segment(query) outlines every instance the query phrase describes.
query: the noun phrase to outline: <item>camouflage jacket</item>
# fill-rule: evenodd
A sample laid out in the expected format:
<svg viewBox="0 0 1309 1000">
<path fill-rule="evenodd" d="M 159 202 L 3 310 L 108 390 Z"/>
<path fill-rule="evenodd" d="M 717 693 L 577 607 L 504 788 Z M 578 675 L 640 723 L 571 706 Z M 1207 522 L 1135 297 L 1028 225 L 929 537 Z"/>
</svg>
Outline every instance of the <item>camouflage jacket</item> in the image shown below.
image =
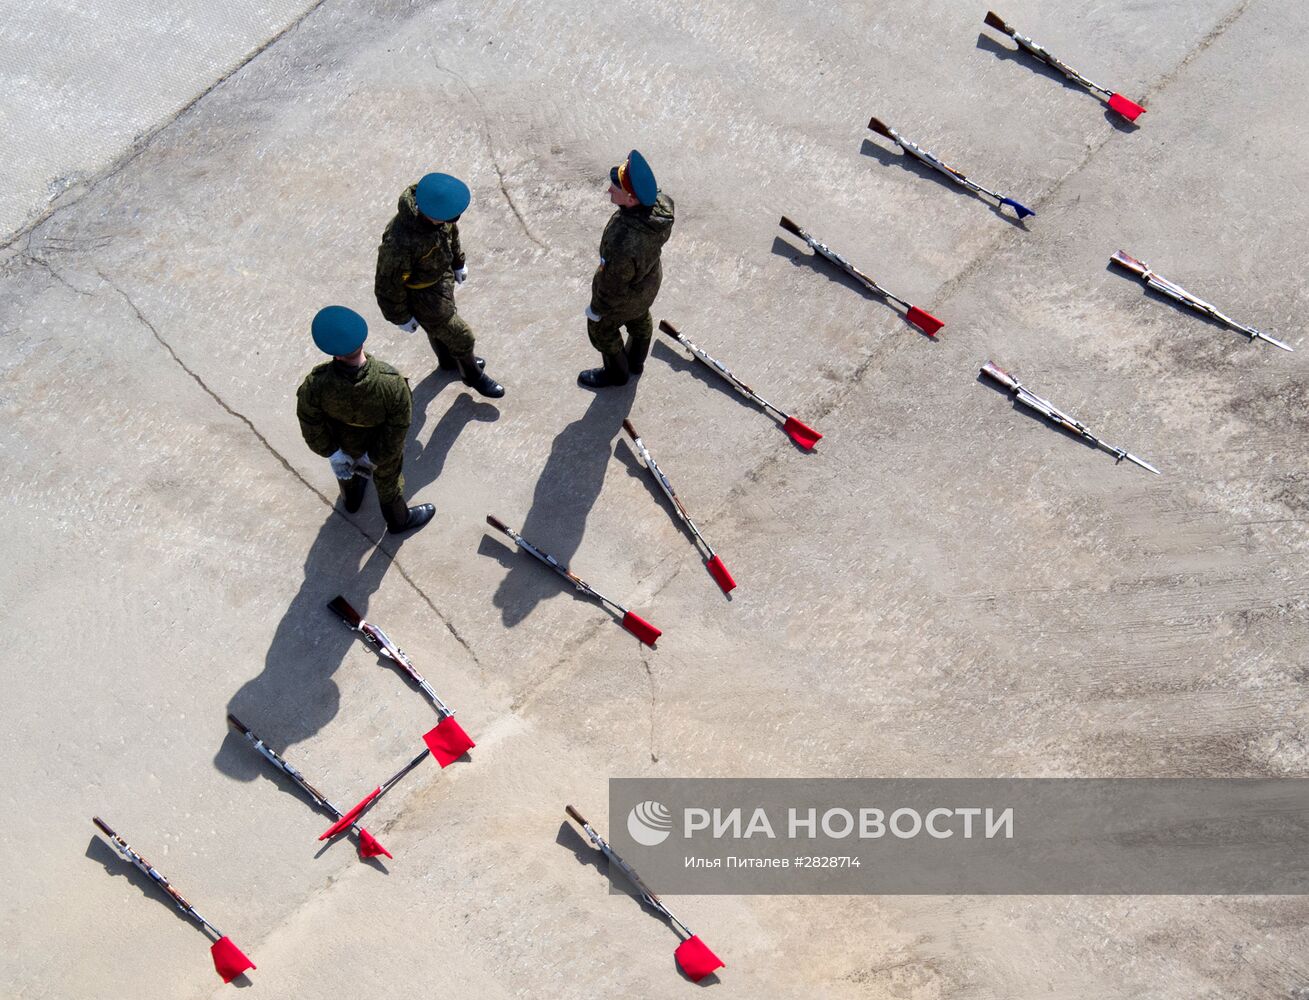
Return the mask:
<svg viewBox="0 0 1309 1000">
<path fill-rule="evenodd" d="M 454 270 L 464 267 L 465 259 L 460 243 L 457 223 L 432 223 L 418 212 L 415 197 L 416 183 L 405 190 L 399 200 L 397 213 L 385 230 L 378 251 L 375 281 L 375 294 L 380 310 L 389 322 L 401 325 L 414 315 L 408 301 L 410 291 L 426 290 L 428 295 L 435 293 L 450 302 L 450 313 L 454 311 Z"/>
<path fill-rule="evenodd" d="M 305 442 L 315 453 L 327 457 L 339 449 L 356 458 L 367 452 L 375 464 L 384 465 L 402 455 L 412 415 L 412 397 L 407 381 L 391 365 L 374 357 L 368 357 L 363 367 L 354 368 L 334 360 L 318 365 L 306 376 L 297 393 L 297 414 Z"/>
<path fill-rule="evenodd" d="M 661 249 L 670 237 L 674 221 L 673 200 L 661 192 L 652 208 L 621 208 L 613 214 L 605 228 L 600 245 L 600 264 L 593 278 L 591 309 L 602 317 L 613 319 L 635 318 L 649 309 L 654 301 L 662 281 Z"/>
</svg>

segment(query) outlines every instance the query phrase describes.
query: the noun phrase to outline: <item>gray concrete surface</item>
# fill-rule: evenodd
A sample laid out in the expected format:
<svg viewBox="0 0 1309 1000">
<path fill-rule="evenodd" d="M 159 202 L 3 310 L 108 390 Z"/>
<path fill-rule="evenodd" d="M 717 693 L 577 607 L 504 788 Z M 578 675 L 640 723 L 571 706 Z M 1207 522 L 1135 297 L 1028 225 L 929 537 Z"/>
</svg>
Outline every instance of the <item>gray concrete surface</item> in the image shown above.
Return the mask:
<svg viewBox="0 0 1309 1000">
<path fill-rule="evenodd" d="M 230 0 L 219 5 L 180 1 L 164 5 L 133 0 L 98 0 L 94 3 L 60 4 L 13 0 L 4 4 L 0 27 L 0 131 L 5 137 L 6 156 L 0 170 L 0 240 L 6 241 L 58 205 L 75 201 L 113 166 L 129 160 L 133 152 L 187 105 L 275 38 L 313 6 L 316 0 Z"/>
<path fill-rule="evenodd" d="M 260 964 L 251 989 L 265 996 L 675 997 L 695 991 L 672 967 L 673 934 L 607 886 L 563 821 L 570 800 L 602 824 L 609 775 L 1300 775 L 1309 767 L 1306 715 L 1306 295 L 1303 277 L 1306 11 L 1274 0 L 1098 5 L 1013 0 L 1002 15 L 1150 108 L 1136 131 L 1115 127 L 1096 102 L 980 37 L 982 8 L 952 3 L 608 3 L 583 11 L 533 0 L 426 5 L 331 0 L 156 136 L 138 156 L 8 250 L 0 300 L 5 477 L 4 844 L 11 866 L 0 934 L 9 945 L 0 993 L 20 998 L 221 996 L 200 935 L 109 858 L 88 821 L 98 811 L 120 828 Z M 1299 898 L 685 898 L 676 907 L 728 962 L 714 995 L 756 998 L 1298 998 L 1309 984 L 1309 907 Z M 572 382 L 591 354 L 582 323 L 610 163 L 633 144 L 645 150 L 679 207 L 658 311 L 827 435 L 814 455 L 799 454 L 764 418 L 708 383 L 664 344 L 632 390 L 593 397 Z M 337 513 L 331 471 L 299 442 L 292 390 L 316 357 L 305 331 L 315 308 L 335 300 L 358 307 L 375 326 L 371 347 L 412 375 L 420 408 L 407 468 L 417 495 L 438 505 L 434 525 L 396 545 L 370 502 L 357 518 Z M 493 407 L 431 370 L 428 345 L 383 325 L 370 296 L 374 246 L 402 185 L 434 167 L 469 177 L 475 198 L 462 226 L 472 273 L 459 301 L 508 397 Z M 370 823 L 397 856 L 382 871 L 312 840 L 325 824 L 223 732 L 231 708 L 341 801 L 354 799 L 411 753 L 431 711 L 322 609 L 340 591 L 389 627 L 479 741 L 470 762 L 415 773 L 376 809 Z M 488 510 L 521 527 L 666 630 L 650 652 L 484 529 Z M 741 583 L 730 602 L 719 595 L 616 436 L 630 413 Z M 865 141 L 872 113 L 1038 209 L 1026 231 Z M 935 344 L 801 254 L 775 224 L 784 211 L 949 323 Z M 976 379 L 988 357 L 1165 470 L 1159 480 L 1041 426 Z M 1297 345 L 1295 355 L 1260 347 L 1152 299 L 1105 264 L 1118 247 Z"/>
</svg>

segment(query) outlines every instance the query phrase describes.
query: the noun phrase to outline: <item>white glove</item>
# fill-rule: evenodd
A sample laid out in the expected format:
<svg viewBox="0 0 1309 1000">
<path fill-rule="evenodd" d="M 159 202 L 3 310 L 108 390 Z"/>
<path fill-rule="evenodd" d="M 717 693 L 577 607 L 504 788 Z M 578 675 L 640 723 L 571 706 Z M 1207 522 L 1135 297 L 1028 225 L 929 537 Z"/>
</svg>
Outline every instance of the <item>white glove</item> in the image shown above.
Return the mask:
<svg viewBox="0 0 1309 1000">
<path fill-rule="evenodd" d="M 355 460 L 341 450 L 339 448 L 329 459 L 334 475 L 340 480 L 349 480 L 354 473 Z"/>
<path fill-rule="evenodd" d="M 401 324 L 396 324 L 404 333 L 412 333 L 417 331 L 419 325 L 417 319 L 412 317 L 409 320 Z"/>
<path fill-rule="evenodd" d="M 366 451 L 359 459 L 355 460 L 353 468 L 353 474 L 370 480 L 375 469 L 375 464 Z"/>
<path fill-rule="evenodd" d="M 601 316 L 598 314 L 588 305 L 585 311 L 585 315 L 588 320 L 597 323 L 601 321 Z"/>
<path fill-rule="evenodd" d="M 453 272 L 456 284 L 461 284 L 468 279 L 468 269 L 466 265 L 457 269 Z"/>
</svg>

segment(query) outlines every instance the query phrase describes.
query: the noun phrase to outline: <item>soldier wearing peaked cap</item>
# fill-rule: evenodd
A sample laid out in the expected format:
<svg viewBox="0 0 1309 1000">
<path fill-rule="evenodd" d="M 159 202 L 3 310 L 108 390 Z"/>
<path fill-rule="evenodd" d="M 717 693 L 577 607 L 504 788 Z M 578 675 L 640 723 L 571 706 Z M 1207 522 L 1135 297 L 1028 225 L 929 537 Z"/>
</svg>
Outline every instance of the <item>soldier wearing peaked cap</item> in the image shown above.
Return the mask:
<svg viewBox="0 0 1309 1000">
<path fill-rule="evenodd" d="M 650 310 L 662 281 L 661 250 L 671 234 L 674 221 L 674 201 L 660 190 L 650 166 L 639 152 L 633 149 L 624 163 L 610 169 L 609 200 L 618 207 L 607 224 L 600 243 L 600 262 L 593 278 L 591 302 L 585 311 L 590 342 L 602 355 L 603 367 L 580 372 L 579 384 L 594 389 L 627 384 L 630 374 L 641 374 L 654 330 Z M 624 346 L 621 329 L 627 328 L 627 342 Z"/>
<path fill-rule="evenodd" d="M 431 503 L 408 507 L 403 496 L 404 482 L 402 470 L 403 450 L 412 417 L 412 398 L 407 382 L 390 364 L 365 354 L 363 347 L 368 331 L 364 317 L 344 306 L 328 306 L 319 311 L 311 322 L 314 344 L 333 359 L 315 367 L 298 387 L 297 414 L 305 442 L 315 453 L 328 458 L 341 487 L 347 512 L 355 513 L 361 507 L 369 477 L 374 480 L 380 506 L 389 530 L 394 533 L 416 529 L 427 523 L 435 513 Z"/>
<path fill-rule="evenodd" d="M 484 360 L 474 355 L 475 337 L 471 327 L 456 313 L 454 287 L 467 279 L 468 272 L 456 222 L 472 200 L 466 184 L 448 174 L 430 173 L 401 193 L 396 214 L 385 230 L 378 251 L 375 281 L 375 297 L 385 318 L 410 333 L 422 326 L 437 356 L 439 369 L 459 372 L 465 385 L 492 399 L 504 396 L 504 388 L 484 373 Z"/>
</svg>

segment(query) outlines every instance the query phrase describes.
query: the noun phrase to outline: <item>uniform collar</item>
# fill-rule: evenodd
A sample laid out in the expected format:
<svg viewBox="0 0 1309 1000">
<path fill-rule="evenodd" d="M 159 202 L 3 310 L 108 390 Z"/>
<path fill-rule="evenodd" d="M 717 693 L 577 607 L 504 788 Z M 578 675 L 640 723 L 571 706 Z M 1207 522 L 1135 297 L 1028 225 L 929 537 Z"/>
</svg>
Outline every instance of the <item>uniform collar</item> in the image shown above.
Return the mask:
<svg viewBox="0 0 1309 1000">
<path fill-rule="evenodd" d="M 358 383 L 368 373 L 371 363 L 371 356 L 365 354 L 365 361 L 363 365 L 355 367 L 334 359 L 332 363 L 333 370 L 339 375 L 352 383 Z"/>
</svg>

